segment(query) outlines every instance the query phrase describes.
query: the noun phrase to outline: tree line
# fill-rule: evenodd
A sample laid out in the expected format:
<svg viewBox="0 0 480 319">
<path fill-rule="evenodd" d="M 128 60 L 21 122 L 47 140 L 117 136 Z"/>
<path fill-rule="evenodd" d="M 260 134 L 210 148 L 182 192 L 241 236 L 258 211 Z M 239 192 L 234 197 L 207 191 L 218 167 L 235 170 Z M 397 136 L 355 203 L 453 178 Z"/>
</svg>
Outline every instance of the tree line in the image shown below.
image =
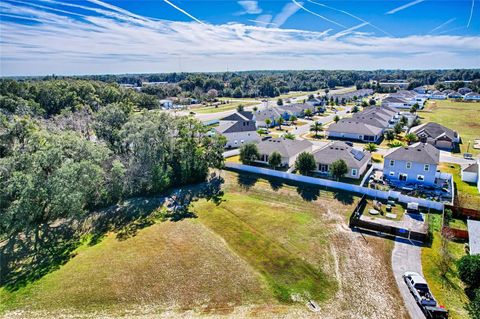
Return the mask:
<svg viewBox="0 0 480 319">
<path fill-rule="evenodd" d="M 372 88 L 382 93 L 393 90 L 370 84 L 369 80 L 407 80 L 410 84 L 409 89 L 423 85 L 437 85 L 441 88 L 441 83 L 448 80 L 463 81 L 474 81 L 465 85 L 478 92 L 480 88 L 480 69 L 457 69 L 455 70 L 386 70 L 364 71 L 334 70 L 275 71 L 218 72 L 214 73 L 171 73 L 120 75 L 97 75 L 65 78 L 67 79 L 88 80 L 97 82 L 130 84 L 141 87 L 143 82 L 165 82 L 169 84 L 154 86 L 143 86 L 142 92 L 162 98 L 173 96 L 188 98 L 203 99 L 210 90 L 215 90 L 219 97 L 247 98 L 262 97 L 274 97 L 290 91 L 311 91 L 322 90 L 339 86 L 351 86 L 355 85 L 359 88 Z M 58 76 L 50 76 L 42 79 L 66 79 Z"/>
<path fill-rule="evenodd" d="M 57 219 L 81 216 L 94 209 L 116 203 L 128 197 L 158 194 L 169 188 L 205 180 L 210 167 L 222 167 L 224 137 L 206 135 L 208 128 L 194 118 L 173 116 L 158 110 L 146 110 L 137 97 L 142 95 L 131 90 L 124 90 L 117 85 L 85 80 L 55 80 L 24 82 L 7 80 L 0 82 L 0 151 L 0 239 L 17 233 L 30 231 L 40 224 L 53 222 Z"/>
</svg>

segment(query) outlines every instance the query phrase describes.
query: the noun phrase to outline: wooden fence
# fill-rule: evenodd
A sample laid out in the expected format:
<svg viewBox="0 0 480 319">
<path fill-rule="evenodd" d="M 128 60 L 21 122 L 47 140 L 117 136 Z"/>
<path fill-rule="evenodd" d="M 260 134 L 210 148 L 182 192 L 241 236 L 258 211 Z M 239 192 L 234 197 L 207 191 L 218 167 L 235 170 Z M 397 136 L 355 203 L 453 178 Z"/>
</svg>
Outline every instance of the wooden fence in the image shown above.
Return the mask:
<svg viewBox="0 0 480 319">
<path fill-rule="evenodd" d="M 449 239 L 456 240 L 467 241 L 469 238 L 469 231 L 465 230 L 454 228 L 447 226 L 443 226 L 442 229 L 442 235 Z"/>
</svg>

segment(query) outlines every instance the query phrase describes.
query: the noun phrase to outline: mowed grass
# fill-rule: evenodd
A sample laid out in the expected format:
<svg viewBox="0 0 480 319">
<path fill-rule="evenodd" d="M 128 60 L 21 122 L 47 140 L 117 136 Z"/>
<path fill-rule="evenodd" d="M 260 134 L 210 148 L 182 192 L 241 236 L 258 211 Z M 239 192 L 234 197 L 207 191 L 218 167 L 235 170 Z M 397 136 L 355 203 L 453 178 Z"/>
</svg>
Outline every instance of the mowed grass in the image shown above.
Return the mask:
<svg viewBox="0 0 480 319">
<path fill-rule="evenodd" d="M 480 150 L 472 148 L 475 139 L 480 139 L 480 103 L 462 102 L 457 102 L 450 100 L 437 100 L 435 101 L 428 101 L 424 111 L 419 111 L 418 114 L 422 119 L 422 123 L 430 122 L 436 122 L 449 128 L 457 131 L 460 135 L 462 139 L 462 143 L 460 147 L 462 153 L 467 152 L 468 143 L 470 142 L 469 152 L 475 154 L 480 154 Z"/>
<path fill-rule="evenodd" d="M 195 219 L 190 219 L 179 222 L 165 222 L 156 224 L 140 231 L 136 236 L 121 241 L 113 234 L 108 235 L 103 241 L 92 247 L 85 245 L 80 248 L 77 255 L 58 270 L 47 275 L 40 280 L 24 288 L 14 292 L 0 291 L 0 297 L 3 310 L 23 309 L 49 311 L 62 311 L 68 309 L 85 312 L 104 311 L 113 314 L 143 305 L 165 308 L 175 307 L 182 309 L 190 309 L 203 306 L 213 309 L 253 302 L 272 302 L 266 283 L 257 272 L 242 259 L 231 251 L 222 239 Z"/>
<path fill-rule="evenodd" d="M 249 189 L 239 188 L 237 183 L 227 184 L 223 203 L 217 206 L 213 203 L 202 200 L 193 205 L 193 210 L 198 214 L 199 220 L 225 239 L 231 248 L 262 274 L 269 286 L 271 292 L 278 301 L 289 303 L 295 299 L 306 300 L 313 299 L 319 302 L 326 301 L 333 296 L 337 288 L 335 277 L 323 271 L 323 266 L 329 262 L 328 242 L 329 228 L 320 221 L 326 209 L 317 203 L 303 200 L 291 186 L 284 186 L 277 192 L 273 192 L 270 185 L 264 180 L 253 179 L 255 186 Z M 331 198 L 331 192 L 325 194 Z"/>
<path fill-rule="evenodd" d="M 225 180 L 223 201 L 218 205 L 203 199 L 194 203 L 191 210 L 198 216 L 176 222 L 164 221 L 140 230 L 133 238 L 121 239 L 114 233 L 110 233 L 98 244 L 91 246 L 84 244 L 76 252 L 76 256 L 55 271 L 19 290 L 9 291 L 0 287 L 0 313 L 7 311 L 26 310 L 34 313 L 29 317 L 36 317 L 35 310 L 51 314 L 74 313 L 106 313 L 114 316 L 134 313 L 140 307 L 151 309 L 158 314 L 171 308 L 175 311 L 192 310 L 199 312 L 228 312 L 240 305 L 272 305 L 298 303 L 303 307 L 306 300 L 313 299 L 322 305 L 331 301 L 338 289 L 337 277 L 332 271 L 334 259 L 331 252 L 331 236 L 339 222 L 328 215 L 328 207 L 332 207 L 345 223 L 358 198 L 312 188 L 288 186 L 279 182 L 222 171 Z"/>
<path fill-rule="evenodd" d="M 441 249 L 441 215 L 430 215 L 434 229 L 432 246 L 422 248 L 422 262 L 423 272 L 434 296 L 440 304 L 445 306 L 449 311 L 450 318 L 455 319 L 459 319 L 468 318 L 468 314 L 464 307 L 469 298 L 465 295 L 464 286 L 458 275 L 455 262 L 465 254 L 463 243 L 458 243 L 450 241 L 448 245 L 448 249 L 453 258 L 451 266 L 445 277 L 441 277 L 439 266 L 441 259 L 440 253 Z"/>
<path fill-rule="evenodd" d="M 460 206 L 474 209 L 478 209 L 480 206 L 480 194 L 476 185 L 471 183 L 464 182 L 461 178 L 461 166 L 457 164 L 445 163 L 440 163 L 439 168 L 442 172 L 451 173 L 453 177 L 457 193 L 457 200 Z"/>
</svg>

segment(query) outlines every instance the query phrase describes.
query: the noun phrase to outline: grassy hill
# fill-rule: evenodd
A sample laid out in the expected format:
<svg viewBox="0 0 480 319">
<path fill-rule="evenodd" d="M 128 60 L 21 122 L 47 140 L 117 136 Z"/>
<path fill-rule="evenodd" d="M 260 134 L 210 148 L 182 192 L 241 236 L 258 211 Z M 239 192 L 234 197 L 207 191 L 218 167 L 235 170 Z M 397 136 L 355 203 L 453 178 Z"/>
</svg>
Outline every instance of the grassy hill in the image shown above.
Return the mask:
<svg viewBox="0 0 480 319">
<path fill-rule="evenodd" d="M 208 201 L 204 199 L 194 202 L 190 209 L 194 216 L 176 221 L 159 221 L 126 237 L 112 231 L 97 244 L 80 246 L 75 252 L 74 257 L 58 269 L 18 290 L 0 289 L 1 309 L 7 317 L 48 318 L 61 315 L 104 316 L 170 317 L 200 315 L 229 315 L 237 317 L 249 316 L 267 318 L 280 316 L 349 318 L 353 317 L 406 318 L 390 268 L 391 242 L 375 238 L 365 238 L 347 228 L 347 218 L 358 198 L 313 188 L 297 187 L 274 181 L 224 171 L 223 195 L 220 201 Z M 310 312 L 305 306 L 306 300 L 315 300 L 321 307 L 321 313 Z"/>
</svg>

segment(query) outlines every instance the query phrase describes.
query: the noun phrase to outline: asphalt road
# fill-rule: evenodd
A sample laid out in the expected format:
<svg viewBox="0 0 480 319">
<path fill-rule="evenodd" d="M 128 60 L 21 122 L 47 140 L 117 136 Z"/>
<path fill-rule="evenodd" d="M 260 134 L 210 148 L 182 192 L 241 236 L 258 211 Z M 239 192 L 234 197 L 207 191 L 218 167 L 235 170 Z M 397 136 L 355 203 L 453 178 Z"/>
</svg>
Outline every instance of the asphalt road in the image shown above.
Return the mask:
<svg viewBox="0 0 480 319">
<path fill-rule="evenodd" d="M 409 314 L 412 319 L 425 319 L 425 316 L 412 295 L 402 277 L 406 271 L 411 271 L 416 272 L 423 276 L 421 260 L 421 248 L 420 244 L 409 240 L 397 237 L 395 240 L 395 245 L 392 254 L 392 270 L 405 306 Z M 404 218 L 406 224 L 418 222 L 406 215 Z"/>
</svg>

